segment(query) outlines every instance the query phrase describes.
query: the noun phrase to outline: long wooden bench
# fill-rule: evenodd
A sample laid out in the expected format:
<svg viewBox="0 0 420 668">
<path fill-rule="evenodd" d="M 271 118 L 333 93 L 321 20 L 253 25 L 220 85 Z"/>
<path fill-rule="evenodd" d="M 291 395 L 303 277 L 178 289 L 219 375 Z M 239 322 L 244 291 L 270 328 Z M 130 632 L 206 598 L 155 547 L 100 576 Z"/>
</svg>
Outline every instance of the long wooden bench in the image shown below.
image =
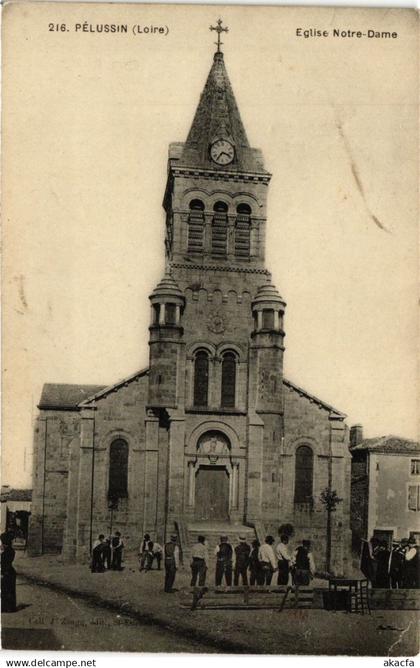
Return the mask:
<svg viewBox="0 0 420 668">
<path fill-rule="evenodd" d="M 182 607 L 188 607 L 192 610 L 201 609 L 275 609 L 281 612 L 284 608 L 287 602 L 293 607 L 313 607 L 313 589 L 306 587 L 286 587 L 266 585 L 261 586 L 201 587 L 195 587 L 184 591 L 181 600 Z"/>
</svg>

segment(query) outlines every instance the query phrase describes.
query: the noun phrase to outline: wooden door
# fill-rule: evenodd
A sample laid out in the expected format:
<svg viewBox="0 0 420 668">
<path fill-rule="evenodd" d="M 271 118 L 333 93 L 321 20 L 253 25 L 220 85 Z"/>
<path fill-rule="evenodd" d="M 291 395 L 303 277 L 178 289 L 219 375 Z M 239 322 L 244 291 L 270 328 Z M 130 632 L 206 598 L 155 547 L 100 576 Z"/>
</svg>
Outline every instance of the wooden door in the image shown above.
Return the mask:
<svg viewBox="0 0 420 668">
<path fill-rule="evenodd" d="M 224 467 L 212 466 L 201 466 L 198 471 L 196 479 L 195 506 L 195 517 L 199 520 L 229 520 L 229 477 L 228 473 Z"/>
</svg>

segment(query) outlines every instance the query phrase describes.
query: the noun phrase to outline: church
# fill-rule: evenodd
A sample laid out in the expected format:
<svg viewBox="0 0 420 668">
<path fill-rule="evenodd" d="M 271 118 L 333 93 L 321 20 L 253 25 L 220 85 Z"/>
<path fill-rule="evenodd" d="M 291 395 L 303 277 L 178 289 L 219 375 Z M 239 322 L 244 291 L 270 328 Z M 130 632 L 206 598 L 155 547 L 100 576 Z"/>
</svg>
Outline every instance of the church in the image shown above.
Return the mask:
<svg viewBox="0 0 420 668">
<path fill-rule="evenodd" d="M 166 272 L 150 296 L 149 366 L 110 386 L 47 384 L 43 387 L 35 431 L 33 499 L 29 541 L 29 554 L 60 553 L 67 559 L 86 561 L 96 535 L 119 529 L 129 549 L 136 549 L 145 531 L 161 543 L 176 531 L 184 555 L 199 532 L 213 542 L 224 532 L 234 543 L 240 534 L 263 540 L 267 532 L 277 537 L 280 524 L 290 523 L 294 529 L 293 543 L 310 538 L 317 565 L 321 571 L 329 560 L 335 573 L 345 572 L 350 555 L 350 469 L 349 434 L 343 413 L 283 377 L 286 302 L 273 284 L 265 262 L 266 207 L 270 178 L 261 151 L 249 144 L 220 48 L 221 21 L 217 22 L 218 46 L 185 142 L 170 143 L 164 199 Z M 342 501 L 328 514 L 320 496 L 325 489 L 335 490 Z"/>
</svg>

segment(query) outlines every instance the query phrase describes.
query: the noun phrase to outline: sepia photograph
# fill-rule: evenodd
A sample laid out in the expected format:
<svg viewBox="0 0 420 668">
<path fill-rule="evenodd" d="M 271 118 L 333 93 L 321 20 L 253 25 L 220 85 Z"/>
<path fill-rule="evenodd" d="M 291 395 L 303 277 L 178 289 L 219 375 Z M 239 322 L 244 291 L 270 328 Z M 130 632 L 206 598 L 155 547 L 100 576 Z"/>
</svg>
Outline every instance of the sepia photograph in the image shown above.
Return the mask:
<svg viewBox="0 0 420 668">
<path fill-rule="evenodd" d="M 102 652 L 413 657 L 418 653 L 418 612 L 420 605 L 420 459 L 418 396 L 418 21 L 416 10 L 318 7 L 11 2 L 3 9 L 3 370 L 1 528 L 2 649 Z"/>
</svg>

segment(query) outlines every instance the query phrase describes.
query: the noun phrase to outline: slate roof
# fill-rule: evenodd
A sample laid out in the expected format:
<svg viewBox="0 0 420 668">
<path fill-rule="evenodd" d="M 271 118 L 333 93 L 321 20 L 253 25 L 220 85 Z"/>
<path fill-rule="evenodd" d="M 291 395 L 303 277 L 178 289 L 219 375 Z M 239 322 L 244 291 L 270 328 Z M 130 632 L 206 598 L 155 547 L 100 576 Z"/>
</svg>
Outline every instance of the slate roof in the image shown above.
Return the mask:
<svg viewBox="0 0 420 668">
<path fill-rule="evenodd" d="M 181 165 L 193 165 L 225 171 L 236 170 L 252 171 L 268 174 L 264 169 L 261 151 L 251 148 L 245 130 L 226 69 L 222 52 L 216 52 L 206 83 L 202 92 L 198 106 L 182 153 Z M 218 138 L 224 138 L 230 140 L 235 145 L 235 161 L 229 165 L 219 166 L 210 160 L 209 153 L 209 146 Z"/>
<path fill-rule="evenodd" d="M 73 410 L 77 408 L 78 404 L 106 387 L 102 385 L 91 385 L 59 384 L 48 383 L 44 384 L 38 408 L 43 409 L 50 409 Z"/>
<path fill-rule="evenodd" d="M 355 452 L 369 450 L 367 451 L 377 452 L 397 454 L 420 453 L 420 443 L 416 441 L 392 435 L 387 435 L 379 437 L 366 439 L 356 446 L 351 449 L 351 453 Z"/>
</svg>

